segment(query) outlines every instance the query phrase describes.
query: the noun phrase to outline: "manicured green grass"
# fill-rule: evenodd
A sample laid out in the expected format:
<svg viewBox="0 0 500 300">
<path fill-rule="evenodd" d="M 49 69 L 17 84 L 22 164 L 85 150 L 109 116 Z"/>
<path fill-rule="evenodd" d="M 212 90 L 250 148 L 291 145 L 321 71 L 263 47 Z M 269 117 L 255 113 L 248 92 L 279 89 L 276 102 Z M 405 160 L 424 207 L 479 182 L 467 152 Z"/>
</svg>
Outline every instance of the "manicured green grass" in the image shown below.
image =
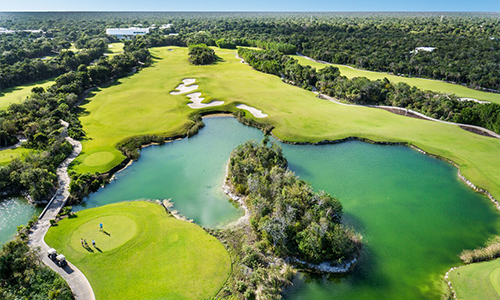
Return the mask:
<svg viewBox="0 0 500 300">
<path fill-rule="evenodd" d="M 10 104 L 15 103 L 19 103 L 25 100 L 31 93 L 32 88 L 37 87 L 42 87 L 47 88 L 55 83 L 53 79 L 47 79 L 49 80 L 44 80 L 11 88 L 5 89 L 0 92 L 0 110 L 6 110 Z"/>
<path fill-rule="evenodd" d="M 273 133 L 283 140 L 301 142 L 318 142 L 324 140 L 335 140 L 353 136 L 365 138 L 376 141 L 407 142 L 429 152 L 452 160 L 459 164 L 463 174 L 475 184 L 490 191 L 496 198 L 500 200 L 500 140 L 477 135 L 463 130 L 457 126 L 444 124 L 400 116 L 378 109 L 363 107 L 343 106 L 319 99 L 311 92 L 285 84 L 276 76 L 261 73 L 235 59 L 235 50 L 215 49 L 223 61 L 211 66 L 193 66 L 187 62 L 187 48 L 165 47 L 151 49 L 152 54 L 158 58 L 154 65 L 97 92 L 84 107 L 89 113 L 80 119 L 90 139 L 83 142 L 83 152 L 73 167 L 78 172 L 106 172 L 121 162 L 125 157 L 115 148 L 118 143 L 130 137 L 148 134 L 160 134 L 168 136 L 185 132 L 191 122 L 188 118 L 189 114 L 204 110 L 193 110 L 187 106 L 188 98 L 184 95 L 173 96 L 169 94 L 184 78 L 195 78 L 199 88 L 206 98 L 205 102 L 216 99 L 227 102 L 218 109 L 236 110 L 235 103 L 243 103 L 261 110 L 270 117 L 255 120 L 259 122 L 268 122 L 275 126 Z"/>
<path fill-rule="evenodd" d="M 231 273 L 231 262 L 228 253 L 220 242 L 197 225 L 184 221 L 177 220 L 166 213 L 164 208 L 154 203 L 143 201 L 123 202 L 81 211 L 73 218 L 66 218 L 50 229 L 45 237 L 47 244 L 63 254 L 84 273 L 93 288 L 97 300 L 108 299 L 202 299 L 215 296 Z M 80 243 L 80 238 L 85 238 L 90 246 L 86 249 Z M 99 223 L 103 224 L 104 231 L 99 231 Z M 96 242 L 96 248 L 90 244 L 93 238 Z"/>
<path fill-rule="evenodd" d="M 119 43 L 114 43 L 108 44 L 108 48 L 107 53 L 111 56 L 121 53 L 124 51 L 124 43 L 123 43 L 117 42 Z"/>
<path fill-rule="evenodd" d="M 9 163 L 14 159 L 20 157 L 24 154 L 30 153 L 30 149 L 23 148 L 19 148 L 6 150 L 1 150 L 0 153 L 0 166 L 5 165 Z"/>
<path fill-rule="evenodd" d="M 471 300 L 496 299 L 500 299 L 500 258 L 492 261 L 486 262 L 476 263 L 454 270 L 449 273 L 449 278 L 457 295 L 457 298 L 461 300 Z"/>
<path fill-rule="evenodd" d="M 358 77 L 366 77 L 371 80 L 383 79 L 385 77 L 392 82 L 396 83 L 399 82 L 403 82 L 423 90 L 430 90 L 450 94 L 454 94 L 460 97 L 477 99 L 496 103 L 500 103 L 500 94 L 491 93 L 474 90 L 461 85 L 448 83 L 443 81 L 419 78 L 412 78 L 397 76 L 382 72 L 376 72 L 356 69 L 345 65 L 333 64 L 332 65 L 339 68 L 341 74 L 349 78 Z M 318 69 L 323 68 L 328 65 L 309 60 L 300 56 L 292 56 L 296 59 L 303 65 L 309 65 Z"/>
</svg>

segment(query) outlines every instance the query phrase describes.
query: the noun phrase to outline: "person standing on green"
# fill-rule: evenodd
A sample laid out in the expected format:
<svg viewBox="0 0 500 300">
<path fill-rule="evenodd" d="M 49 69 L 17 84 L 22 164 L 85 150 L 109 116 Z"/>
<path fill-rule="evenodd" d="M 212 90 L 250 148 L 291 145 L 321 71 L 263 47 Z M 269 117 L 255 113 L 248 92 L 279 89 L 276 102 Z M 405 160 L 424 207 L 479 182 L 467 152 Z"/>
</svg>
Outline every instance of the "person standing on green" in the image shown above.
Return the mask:
<svg viewBox="0 0 500 300">
<path fill-rule="evenodd" d="M 101 223 L 99 223 L 100 231 L 104 230 L 103 229 L 103 224 Z"/>
</svg>

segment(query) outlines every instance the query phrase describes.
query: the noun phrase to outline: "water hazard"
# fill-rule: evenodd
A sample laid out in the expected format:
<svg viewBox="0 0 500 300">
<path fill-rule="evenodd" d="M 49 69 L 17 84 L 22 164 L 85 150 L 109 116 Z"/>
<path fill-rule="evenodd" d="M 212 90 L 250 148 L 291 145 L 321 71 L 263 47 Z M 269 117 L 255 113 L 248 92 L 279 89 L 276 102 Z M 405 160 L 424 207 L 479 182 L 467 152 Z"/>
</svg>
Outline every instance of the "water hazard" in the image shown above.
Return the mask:
<svg viewBox="0 0 500 300">
<path fill-rule="evenodd" d="M 41 208 L 38 208 L 28 203 L 25 199 L 19 198 L 9 198 L 5 199 L 0 199 L 0 245 L 5 243 L 14 237 L 18 226 L 22 225 L 26 225 L 29 220 L 35 215 L 41 213 Z"/>
<path fill-rule="evenodd" d="M 285 291 L 285 299 L 437 299 L 443 291 L 442 277 L 449 268 L 460 263 L 457 256 L 464 249 L 480 246 L 500 228 L 498 213 L 487 198 L 471 190 L 458 179 L 455 168 L 444 162 L 421 154 L 406 147 L 374 145 L 360 142 L 348 142 L 343 144 L 315 146 L 282 145 L 289 167 L 318 190 L 324 190 L 340 199 L 344 206 L 344 221 L 363 235 L 365 246 L 358 264 L 349 275 L 316 277 L 301 272 L 294 280 L 294 284 Z M 263 136 L 260 131 L 240 124 L 233 118 L 205 118 L 206 126 L 195 137 L 144 149 L 139 160 L 117 175 L 118 179 L 89 197 L 80 209 L 121 201 L 141 199 L 172 199 L 175 209 L 202 226 L 221 227 L 239 218 L 243 213 L 229 201 L 221 190 L 230 150 L 249 139 L 261 140 Z"/>
</svg>

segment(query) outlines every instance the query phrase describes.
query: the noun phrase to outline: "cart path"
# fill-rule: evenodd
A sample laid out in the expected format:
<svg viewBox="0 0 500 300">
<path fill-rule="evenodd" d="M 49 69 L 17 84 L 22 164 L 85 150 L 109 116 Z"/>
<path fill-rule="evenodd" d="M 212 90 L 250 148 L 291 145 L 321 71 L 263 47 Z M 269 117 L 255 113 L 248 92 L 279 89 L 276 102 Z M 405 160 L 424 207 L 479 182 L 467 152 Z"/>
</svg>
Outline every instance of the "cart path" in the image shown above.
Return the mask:
<svg viewBox="0 0 500 300">
<path fill-rule="evenodd" d="M 369 105 L 365 105 L 349 104 L 341 102 L 334 98 L 324 94 L 318 94 L 318 98 L 327 100 L 334 103 L 341 105 L 348 106 L 369 107 L 382 109 L 386 110 L 390 109 L 412 114 L 417 116 L 423 119 L 451 125 L 454 125 L 484 132 L 485 133 L 494 138 L 500 139 L 500 135 L 492 131 L 482 127 L 473 125 L 458 123 L 450 122 L 437 119 L 433 118 L 412 110 L 399 107 L 391 106 Z"/>
<path fill-rule="evenodd" d="M 64 278 L 70 287 L 74 295 L 76 300 L 95 300 L 95 296 L 92 288 L 86 277 L 81 271 L 68 261 L 68 265 L 62 269 L 47 257 L 47 251 L 50 247 L 44 242 L 44 237 L 50 227 L 50 220 L 55 218 L 64 206 L 69 196 L 69 187 L 70 179 L 67 173 L 67 168 L 72 161 L 79 155 L 82 149 L 81 143 L 67 136 L 66 139 L 73 147 L 73 152 L 57 167 L 57 175 L 59 183 L 59 188 L 54 196 L 47 205 L 41 214 L 38 221 L 33 227 L 30 233 L 28 243 L 31 248 L 40 250 L 39 255 L 41 259 L 45 264 Z M 66 131 L 69 124 L 63 121 L 60 122 L 64 127 L 63 135 L 67 135 Z"/>
</svg>

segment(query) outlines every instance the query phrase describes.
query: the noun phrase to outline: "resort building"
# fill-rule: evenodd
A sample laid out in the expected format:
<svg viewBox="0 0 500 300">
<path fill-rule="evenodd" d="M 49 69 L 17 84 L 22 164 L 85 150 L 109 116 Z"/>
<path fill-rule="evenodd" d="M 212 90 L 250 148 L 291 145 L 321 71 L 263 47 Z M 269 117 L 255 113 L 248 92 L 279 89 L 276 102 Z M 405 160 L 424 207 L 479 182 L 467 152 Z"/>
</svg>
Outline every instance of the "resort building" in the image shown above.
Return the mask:
<svg viewBox="0 0 500 300">
<path fill-rule="evenodd" d="M 150 28 L 129 27 L 131 28 L 110 28 L 106 29 L 106 34 L 109 35 L 114 36 L 118 38 L 129 38 L 138 35 L 144 35 L 149 33 Z"/>
<path fill-rule="evenodd" d="M 411 53 L 418 54 L 419 51 L 431 52 L 436 48 L 434 47 L 419 47 L 415 48 L 415 50 L 411 51 Z"/>
</svg>

